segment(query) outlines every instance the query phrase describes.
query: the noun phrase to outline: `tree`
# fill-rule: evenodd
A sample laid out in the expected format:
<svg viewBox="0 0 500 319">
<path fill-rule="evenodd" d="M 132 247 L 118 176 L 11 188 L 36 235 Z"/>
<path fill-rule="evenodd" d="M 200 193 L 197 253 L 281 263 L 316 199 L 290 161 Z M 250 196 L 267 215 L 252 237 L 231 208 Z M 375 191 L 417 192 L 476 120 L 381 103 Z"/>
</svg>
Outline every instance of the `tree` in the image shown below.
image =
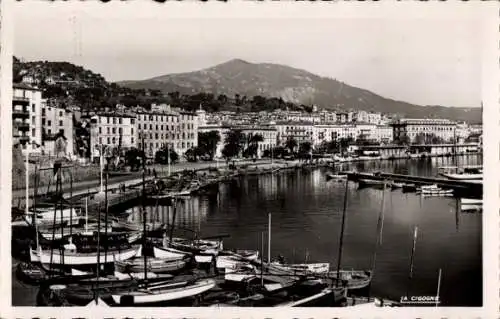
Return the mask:
<svg viewBox="0 0 500 319">
<path fill-rule="evenodd" d="M 60 132 L 56 134 L 55 139 L 54 150 L 56 157 L 65 156 L 66 154 L 67 143 L 66 138 L 61 132 Z"/>
<path fill-rule="evenodd" d="M 260 134 L 252 134 L 247 137 L 247 142 L 248 146 L 244 152 L 244 156 L 247 157 L 257 157 L 258 153 L 258 144 L 259 142 L 263 142 L 264 140 L 263 136 Z"/>
<path fill-rule="evenodd" d="M 156 163 L 165 165 L 170 163 L 171 164 L 175 163 L 179 160 L 179 156 L 172 147 L 169 150 L 169 146 L 165 146 L 159 150 L 155 153 L 155 161 Z M 170 160 L 168 159 L 168 155 L 170 155 Z"/>
<path fill-rule="evenodd" d="M 131 148 L 125 152 L 125 165 L 130 166 L 131 170 L 134 171 L 139 169 L 141 164 L 142 159 L 144 155 L 143 151 L 139 150 L 136 148 Z"/>
<path fill-rule="evenodd" d="M 212 161 L 215 155 L 216 150 L 217 146 L 221 139 L 219 131 L 213 130 L 213 131 L 198 133 L 198 145 L 197 152 L 198 150 L 198 155 L 203 156 L 208 155 L 209 159 Z"/>
<path fill-rule="evenodd" d="M 222 151 L 223 156 L 228 160 L 239 155 L 243 148 L 245 143 L 245 137 L 241 130 L 235 130 L 229 131 L 225 139 L 224 143 L 224 147 Z"/>
<path fill-rule="evenodd" d="M 184 156 L 188 162 L 197 162 L 198 150 L 196 147 L 192 147 L 186 151 L 184 155 Z"/>
<path fill-rule="evenodd" d="M 286 142 L 285 143 L 285 147 L 292 153 L 293 153 L 298 144 L 296 140 L 293 138 L 288 138 Z"/>
<path fill-rule="evenodd" d="M 311 157 L 312 153 L 312 145 L 310 142 L 306 141 L 306 142 L 301 143 L 299 147 L 299 157 L 306 159 Z"/>
</svg>

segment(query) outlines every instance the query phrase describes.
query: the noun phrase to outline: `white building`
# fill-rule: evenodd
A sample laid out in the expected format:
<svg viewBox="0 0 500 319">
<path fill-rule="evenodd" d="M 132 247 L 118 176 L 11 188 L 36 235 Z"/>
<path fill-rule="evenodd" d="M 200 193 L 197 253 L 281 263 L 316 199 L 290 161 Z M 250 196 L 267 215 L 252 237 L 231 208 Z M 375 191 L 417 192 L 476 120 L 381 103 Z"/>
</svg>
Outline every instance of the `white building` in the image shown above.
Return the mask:
<svg viewBox="0 0 500 319">
<path fill-rule="evenodd" d="M 137 130 L 136 115 L 133 114 L 101 112 L 91 117 L 90 139 L 91 159 L 93 161 L 100 156 L 99 150 L 101 149 L 101 146 L 111 148 L 119 148 L 123 150 L 137 147 Z"/>
<path fill-rule="evenodd" d="M 314 124 L 311 122 L 277 122 L 275 126 L 277 130 L 277 137 L 279 145 L 284 145 L 288 139 L 295 139 L 299 145 L 304 142 L 313 142 L 313 130 Z"/>
<path fill-rule="evenodd" d="M 263 154 L 266 150 L 270 150 L 269 151 L 277 146 L 277 137 L 278 133 L 276 127 L 266 126 L 252 126 L 250 127 L 242 127 L 240 128 L 243 134 L 246 134 L 247 140 L 253 135 L 260 135 L 263 137 L 263 141 L 258 143 L 257 156 L 259 158 L 261 158 Z"/>
<path fill-rule="evenodd" d="M 447 142 L 452 142 L 456 137 L 456 123 L 446 119 L 409 119 L 405 118 L 394 122 L 390 125 L 393 127 L 394 140 L 399 140 L 407 137 L 410 142 L 415 142 L 417 136 L 435 136 Z"/>
<path fill-rule="evenodd" d="M 42 100 L 42 118 L 41 122 L 42 126 L 42 144 L 44 153 L 50 155 L 56 155 L 55 153 L 54 144 L 55 138 L 58 134 L 62 134 L 66 141 L 66 156 L 72 157 L 74 153 L 74 139 L 73 116 L 73 111 L 52 105 L 45 100 Z"/>
<path fill-rule="evenodd" d="M 12 116 L 13 124 L 12 128 L 13 144 L 20 144 L 24 153 L 27 150 L 34 153 L 40 153 L 42 149 L 32 144 L 35 143 L 41 147 L 42 141 L 42 95 L 40 90 L 23 84 L 14 84 L 13 89 L 12 108 L 13 106 Z"/>
</svg>

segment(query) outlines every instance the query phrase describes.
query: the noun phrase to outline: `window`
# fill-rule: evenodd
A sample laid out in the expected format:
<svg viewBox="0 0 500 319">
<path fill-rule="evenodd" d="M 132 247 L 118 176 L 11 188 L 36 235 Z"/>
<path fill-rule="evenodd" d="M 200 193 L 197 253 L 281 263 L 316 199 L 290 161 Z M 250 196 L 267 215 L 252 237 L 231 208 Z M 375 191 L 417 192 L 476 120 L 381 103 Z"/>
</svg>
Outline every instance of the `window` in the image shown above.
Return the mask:
<svg viewBox="0 0 500 319">
<path fill-rule="evenodd" d="M 59 126 L 63 126 L 63 122 L 61 119 L 59 122 Z"/>
<path fill-rule="evenodd" d="M 32 112 L 35 112 L 35 104 L 32 104 Z"/>
<path fill-rule="evenodd" d="M 163 125 L 162 124 L 160 128 L 161 128 L 162 131 L 163 129 Z"/>
<path fill-rule="evenodd" d="M 63 115 L 63 111 L 59 111 L 59 117 L 62 117 Z"/>
<path fill-rule="evenodd" d="M 122 129 L 120 126 L 118 129 L 119 134 L 122 134 Z"/>
<path fill-rule="evenodd" d="M 119 118 L 119 124 L 122 124 L 122 118 Z"/>
<path fill-rule="evenodd" d="M 35 116 L 32 116 L 32 125 L 35 125 Z"/>
<path fill-rule="evenodd" d="M 116 127 L 112 127 L 112 134 L 116 134 Z"/>
<path fill-rule="evenodd" d="M 158 139 L 159 138 L 159 134 L 157 133 L 155 133 L 155 139 Z"/>
<path fill-rule="evenodd" d="M 135 124 L 135 119 L 131 118 L 133 119 L 130 120 L 131 124 Z M 139 125 L 140 125 L 140 124 L 139 123 Z"/>
<path fill-rule="evenodd" d="M 112 139 L 112 144 L 115 144 L 116 140 L 114 136 Z"/>
<path fill-rule="evenodd" d="M 156 125 L 156 130 L 158 130 L 158 125 Z"/>
<path fill-rule="evenodd" d="M 135 138 L 131 137 L 131 144 L 134 144 L 134 139 Z"/>
<path fill-rule="evenodd" d="M 99 140 L 99 144 L 102 144 L 102 138 L 100 136 Z"/>
<path fill-rule="evenodd" d="M 49 126 L 53 125 L 51 124 L 51 120 L 48 120 L 48 126 Z"/>
<path fill-rule="evenodd" d="M 35 137 L 36 135 L 36 129 L 32 129 L 32 137 Z"/>
<path fill-rule="evenodd" d="M 113 117 L 113 124 L 116 124 L 116 119 L 117 118 Z"/>
<path fill-rule="evenodd" d="M 110 137 L 107 137 L 107 144 L 110 144 Z"/>
<path fill-rule="evenodd" d="M 135 134 L 134 133 L 134 130 L 132 126 L 131 131 L 131 135 Z"/>
<path fill-rule="evenodd" d="M 107 134 L 110 134 L 110 127 L 107 127 Z"/>
<path fill-rule="evenodd" d="M 99 127 L 99 134 L 102 134 L 102 127 Z"/>
<path fill-rule="evenodd" d="M 49 136 L 52 135 L 51 129 L 48 129 L 47 133 Z"/>
<path fill-rule="evenodd" d="M 42 120 L 42 125 L 44 126 L 46 123 L 46 121 L 44 117 Z"/>
<path fill-rule="evenodd" d="M 154 129 L 153 128 L 152 124 L 150 124 L 150 130 Z"/>
</svg>

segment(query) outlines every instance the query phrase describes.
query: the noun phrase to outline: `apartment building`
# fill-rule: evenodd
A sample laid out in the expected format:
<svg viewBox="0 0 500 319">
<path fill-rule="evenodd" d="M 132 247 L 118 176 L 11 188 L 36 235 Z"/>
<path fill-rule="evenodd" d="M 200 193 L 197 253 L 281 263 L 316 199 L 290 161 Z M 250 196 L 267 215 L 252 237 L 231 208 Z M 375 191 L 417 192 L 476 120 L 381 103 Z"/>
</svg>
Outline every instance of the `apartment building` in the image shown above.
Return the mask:
<svg viewBox="0 0 500 319">
<path fill-rule="evenodd" d="M 283 145 L 289 139 L 295 139 L 298 144 L 305 142 L 313 142 L 313 132 L 314 124 L 311 122 L 290 122 L 277 122 L 275 125 L 277 132 L 277 138 L 279 145 Z"/>
<path fill-rule="evenodd" d="M 51 103 L 46 100 L 42 100 L 41 122 L 42 128 L 42 145 L 44 154 L 51 155 L 56 155 L 55 144 L 55 138 L 59 134 L 65 137 L 66 146 L 65 155 L 71 157 L 74 155 L 74 136 L 73 117 L 73 113 L 70 109 L 66 109 Z"/>
<path fill-rule="evenodd" d="M 103 147 L 109 150 L 113 149 L 119 149 L 124 150 L 137 147 L 138 143 L 137 138 L 137 120 L 135 114 L 112 112 L 99 112 L 90 117 L 90 138 L 91 160 L 94 161 L 100 156 L 100 148 Z"/>
<path fill-rule="evenodd" d="M 456 136 L 456 123 L 446 119 L 412 119 L 404 118 L 392 123 L 394 138 L 396 140 L 400 140 L 408 138 L 410 142 L 414 142 L 416 137 L 421 134 L 425 136 L 435 136 L 444 140 L 445 141 L 453 141 Z"/>
<path fill-rule="evenodd" d="M 239 127 L 244 135 L 246 135 L 247 141 L 254 135 L 260 135 L 263 137 L 263 141 L 258 143 L 257 152 L 257 158 L 261 158 L 264 152 L 264 151 L 274 149 L 277 145 L 277 140 L 278 132 L 276 127 L 268 126 L 249 126 L 245 127 Z"/>
<path fill-rule="evenodd" d="M 13 145 L 19 144 L 21 146 L 23 153 L 27 151 L 31 153 L 41 153 L 42 149 L 39 147 L 42 143 L 42 119 L 41 115 L 42 109 L 42 93 L 39 89 L 23 84 L 13 84 L 12 113 L 12 129 Z"/>
</svg>

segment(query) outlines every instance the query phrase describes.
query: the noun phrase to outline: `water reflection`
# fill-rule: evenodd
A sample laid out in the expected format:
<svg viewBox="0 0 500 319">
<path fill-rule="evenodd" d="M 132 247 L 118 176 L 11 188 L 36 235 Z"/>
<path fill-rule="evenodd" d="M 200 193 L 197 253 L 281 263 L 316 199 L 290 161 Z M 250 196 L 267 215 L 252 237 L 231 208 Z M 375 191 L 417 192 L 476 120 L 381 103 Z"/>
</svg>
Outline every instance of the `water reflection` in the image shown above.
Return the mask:
<svg viewBox="0 0 500 319">
<path fill-rule="evenodd" d="M 263 176 L 248 176 L 219 186 L 219 196 L 195 197 L 178 204 L 175 224 L 192 229 L 200 229 L 203 236 L 230 234 L 230 238 L 224 239 L 227 248 L 261 249 L 261 232 L 267 233 L 268 212 L 273 213 L 271 255 L 283 254 L 289 261 L 300 262 L 328 261 L 336 267 L 341 219 L 346 183 L 326 180 L 325 175 L 327 169 L 300 170 Z M 373 293 L 395 299 L 405 294 L 408 288 L 408 276 L 414 226 L 419 228 L 415 257 L 411 295 L 433 295 L 436 291 L 438 269 L 443 269 L 441 295 L 444 305 L 463 306 L 480 306 L 482 301 L 482 278 L 481 247 L 482 219 L 480 214 L 458 214 L 455 198 L 423 198 L 414 194 L 387 190 L 385 197 L 385 213 L 382 245 L 377 252 L 376 272 L 372 287 Z M 381 207 L 382 191 L 368 188 L 358 190 L 356 183 L 349 183 L 346 223 L 342 261 L 342 268 L 371 268 L 377 232 L 376 226 Z M 457 161 L 443 158 L 343 165 L 344 170 L 372 171 L 381 170 L 389 172 L 427 176 L 436 176 L 438 166 L 471 164 L 476 165 L 482 162 L 480 156 L 457 157 Z M 148 217 L 157 222 L 173 222 L 173 208 L 161 206 L 148 208 Z M 140 222 L 142 217 L 137 207 L 131 216 L 131 220 Z M 268 249 L 266 236 L 264 247 Z"/>
</svg>

